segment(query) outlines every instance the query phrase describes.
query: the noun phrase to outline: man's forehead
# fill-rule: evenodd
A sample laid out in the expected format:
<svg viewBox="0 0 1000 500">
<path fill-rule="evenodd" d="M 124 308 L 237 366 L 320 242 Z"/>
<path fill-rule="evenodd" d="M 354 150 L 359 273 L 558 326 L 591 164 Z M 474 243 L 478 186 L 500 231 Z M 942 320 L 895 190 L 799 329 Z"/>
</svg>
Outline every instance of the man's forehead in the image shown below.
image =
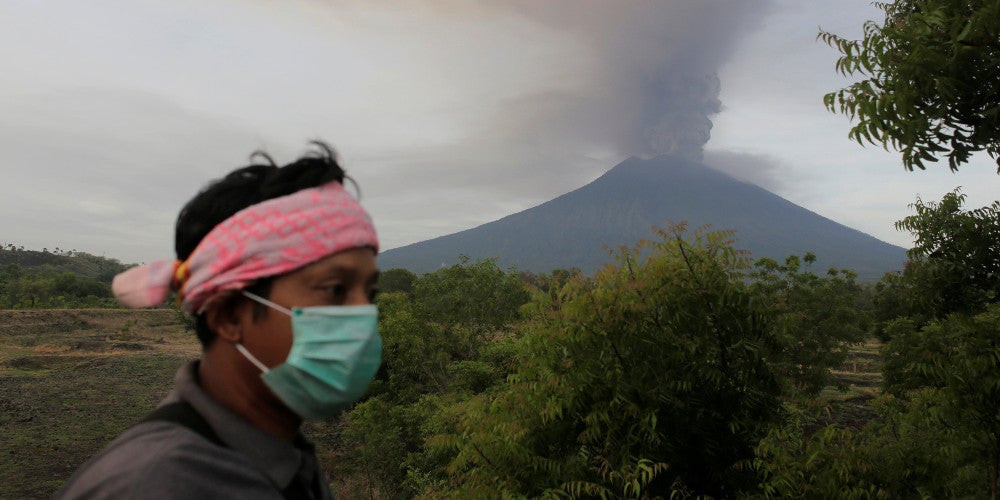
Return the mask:
<svg viewBox="0 0 1000 500">
<path fill-rule="evenodd" d="M 378 270 L 375 263 L 374 252 L 366 248 L 359 248 L 329 256 L 312 263 L 292 273 L 308 279 L 320 279 L 336 275 L 361 273 L 370 274 L 377 274 Z"/>
</svg>

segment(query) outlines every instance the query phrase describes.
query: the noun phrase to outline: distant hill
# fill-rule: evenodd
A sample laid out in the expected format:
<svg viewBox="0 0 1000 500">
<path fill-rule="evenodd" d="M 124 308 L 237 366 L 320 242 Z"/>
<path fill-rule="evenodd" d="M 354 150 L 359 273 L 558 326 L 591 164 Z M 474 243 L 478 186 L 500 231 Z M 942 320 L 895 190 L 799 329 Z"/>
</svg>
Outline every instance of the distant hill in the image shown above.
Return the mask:
<svg viewBox="0 0 1000 500">
<path fill-rule="evenodd" d="M 22 247 L 16 247 L 12 244 L 0 245 L 0 268 L 4 268 L 10 264 L 15 264 L 27 270 L 39 272 L 52 273 L 70 272 L 79 276 L 110 284 L 114 276 L 131 266 L 114 259 L 92 255 L 84 252 L 42 249 L 42 251 L 32 250 L 26 250 Z"/>
<path fill-rule="evenodd" d="M 905 250 L 833 221 L 786 200 L 766 190 L 700 164 L 673 157 L 660 157 L 647 160 L 629 158 L 588 185 L 532 208 L 471 229 L 385 251 L 379 257 L 381 268 L 402 267 L 418 273 L 428 272 L 457 261 L 460 253 L 475 259 L 497 257 L 501 266 L 540 272 L 576 267 L 589 274 L 611 259 L 606 248 L 616 248 L 621 244 L 632 246 L 640 239 L 654 237 L 653 227 L 665 227 L 669 221 L 686 221 L 692 229 L 709 223 L 713 229 L 731 229 L 736 231 L 736 247 L 750 250 L 754 258 L 770 257 L 780 261 L 792 254 L 801 255 L 810 250 L 819 257 L 814 269 L 821 271 L 830 266 L 852 269 L 864 280 L 877 280 L 884 272 L 901 269 L 906 259 Z"/>
</svg>

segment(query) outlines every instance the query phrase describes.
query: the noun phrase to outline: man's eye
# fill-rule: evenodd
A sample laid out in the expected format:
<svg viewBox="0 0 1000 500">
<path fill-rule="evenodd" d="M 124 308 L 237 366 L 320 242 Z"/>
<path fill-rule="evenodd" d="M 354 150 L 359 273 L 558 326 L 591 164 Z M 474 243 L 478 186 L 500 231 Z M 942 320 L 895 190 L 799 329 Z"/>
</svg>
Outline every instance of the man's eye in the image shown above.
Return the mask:
<svg viewBox="0 0 1000 500">
<path fill-rule="evenodd" d="M 346 287 L 345 287 L 341 284 L 336 284 L 331 287 L 331 291 L 332 295 L 339 297 L 339 296 L 343 296 L 346 292 Z"/>
</svg>

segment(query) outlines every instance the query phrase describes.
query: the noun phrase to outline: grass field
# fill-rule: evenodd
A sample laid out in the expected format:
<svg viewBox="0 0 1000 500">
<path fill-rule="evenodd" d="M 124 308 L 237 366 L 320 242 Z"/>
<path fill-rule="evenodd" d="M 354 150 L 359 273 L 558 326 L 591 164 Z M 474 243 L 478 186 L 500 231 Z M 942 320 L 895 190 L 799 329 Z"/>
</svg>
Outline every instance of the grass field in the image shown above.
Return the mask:
<svg viewBox="0 0 1000 500">
<path fill-rule="evenodd" d="M 32 310 L 28 311 L 0 311 L 0 430 L 0 498 L 48 498 L 55 492 L 80 464 L 125 429 L 148 413 L 172 386 L 173 374 L 181 363 L 198 355 L 199 347 L 192 332 L 185 332 L 175 312 L 170 310 Z"/>
<path fill-rule="evenodd" d="M 186 331 L 177 313 L 169 309 L 143 310 L 78 309 L 74 310 L 0 310 L 0 478 L 0 499 L 50 498 L 85 460 L 102 448 L 124 430 L 143 418 L 171 390 L 177 367 L 200 354 L 200 346 L 193 332 Z M 326 471 L 333 471 L 336 462 L 333 426 L 337 422 L 317 422 L 305 424 L 303 431 L 317 446 L 317 454 Z"/>
</svg>

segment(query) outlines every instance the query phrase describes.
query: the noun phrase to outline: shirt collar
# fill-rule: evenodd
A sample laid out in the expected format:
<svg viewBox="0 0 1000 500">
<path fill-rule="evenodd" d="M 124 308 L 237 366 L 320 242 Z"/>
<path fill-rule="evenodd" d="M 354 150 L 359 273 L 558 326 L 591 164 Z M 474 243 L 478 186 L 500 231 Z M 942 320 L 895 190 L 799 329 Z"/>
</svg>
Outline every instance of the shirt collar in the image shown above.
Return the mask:
<svg viewBox="0 0 1000 500">
<path fill-rule="evenodd" d="M 217 402 L 201 389 L 197 379 L 198 359 L 179 367 L 175 377 L 175 386 L 173 392 L 164 402 L 181 399 L 189 403 L 208 423 L 226 445 L 244 455 L 267 476 L 280 489 L 286 489 L 303 463 L 303 449 L 310 453 L 313 447 L 300 433 L 296 438 L 294 444 L 286 440 L 260 430 L 248 421 Z"/>
</svg>

